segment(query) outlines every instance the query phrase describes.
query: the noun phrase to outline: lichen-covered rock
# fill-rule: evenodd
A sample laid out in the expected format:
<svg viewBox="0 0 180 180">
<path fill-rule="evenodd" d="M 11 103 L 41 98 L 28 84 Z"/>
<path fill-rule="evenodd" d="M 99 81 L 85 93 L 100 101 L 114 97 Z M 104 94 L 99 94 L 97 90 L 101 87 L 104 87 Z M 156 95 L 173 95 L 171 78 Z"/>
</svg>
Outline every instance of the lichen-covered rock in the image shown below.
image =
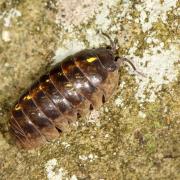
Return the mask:
<svg viewBox="0 0 180 180">
<path fill-rule="evenodd" d="M 179 121 L 180 117 L 180 90 L 179 86 L 180 78 L 180 59 L 178 9 L 180 3 L 176 0 L 146 0 L 141 1 L 115 0 L 81 1 L 71 0 L 64 1 L 60 0 L 22 0 L 1 0 L 0 5 L 0 110 L 0 179 L 47 179 L 51 180 L 60 179 L 68 179 L 72 180 L 83 179 L 179 179 L 180 149 Z M 60 139 L 50 143 L 37 150 L 26 151 L 17 149 L 9 136 L 8 129 L 8 122 L 11 106 L 18 97 L 20 93 L 48 68 L 68 55 L 85 48 L 97 47 L 109 43 L 98 31 L 105 31 L 114 39 L 118 39 L 119 55 L 132 59 L 139 71 L 143 72 L 147 77 L 142 77 L 136 74 L 129 68 L 125 66 L 120 69 L 120 84 L 114 97 L 99 110 L 94 111 L 90 116 L 81 118 L 69 133 L 64 133 Z"/>
</svg>

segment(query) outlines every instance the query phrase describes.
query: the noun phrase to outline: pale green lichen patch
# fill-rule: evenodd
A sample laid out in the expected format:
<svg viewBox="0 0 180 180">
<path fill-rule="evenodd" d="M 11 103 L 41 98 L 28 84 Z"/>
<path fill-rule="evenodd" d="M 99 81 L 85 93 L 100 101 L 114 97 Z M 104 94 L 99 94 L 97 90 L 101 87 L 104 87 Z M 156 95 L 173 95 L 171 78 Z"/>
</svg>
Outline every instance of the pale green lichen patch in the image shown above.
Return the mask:
<svg viewBox="0 0 180 180">
<path fill-rule="evenodd" d="M 61 179 L 68 179 L 72 180 L 83 179 L 179 179 L 180 151 L 179 146 L 180 136 L 179 132 L 180 106 L 180 91 L 179 84 L 180 80 L 179 61 L 180 57 L 179 50 L 178 7 L 180 2 L 171 0 L 163 1 L 154 0 L 140 1 L 130 1 L 126 0 L 118 1 L 78 1 L 77 7 L 75 1 L 70 7 L 71 2 L 58 0 L 48 1 L 44 0 L 40 1 L 32 0 L 16 1 L 0 1 L 0 82 L 0 179 L 46 179 L 50 180 Z M 9 116 L 9 110 L 15 100 L 25 87 L 30 84 L 38 76 L 43 73 L 51 61 L 48 57 L 52 50 L 55 54 L 54 59 L 57 61 L 70 54 L 85 48 L 97 47 L 108 42 L 97 30 L 102 30 L 106 32 L 113 38 L 118 38 L 119 54 L 131 59 L 140 71 L 146 74 L 146 78 L 136 74 L 127 66 L 122 67 L 119 72 L 120 82 L 114 97 L 100 109 L 92 112 L 89 116 L 79 119 L 77 123 L 72 126 L 71 131 L 63 134 L 59 139 L 49 143 L 39 149 L 29 151 L 17 149 L 8 133 L 7 124 Z"/>
</svg>

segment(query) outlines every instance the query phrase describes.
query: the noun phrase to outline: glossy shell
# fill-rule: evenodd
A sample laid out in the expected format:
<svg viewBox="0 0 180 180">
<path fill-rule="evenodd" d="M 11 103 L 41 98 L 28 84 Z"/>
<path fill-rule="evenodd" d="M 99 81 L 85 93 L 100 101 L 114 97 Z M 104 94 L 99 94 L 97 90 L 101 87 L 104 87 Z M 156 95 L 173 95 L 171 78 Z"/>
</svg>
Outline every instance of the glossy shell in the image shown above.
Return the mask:
<svg viewBox="0 0 180 180">
<path fill-rule="evenodd" d="M 19 99 L 13 108 L 11 117 L 9 122 L 10 124 L 10 132 L 16 140 L 17 145 L 29 149 L 39 146 L 52 139 L 59 137 L 62 132 L 68 130 L 69 125 L 77 120 L 78 117 L 87 114 L 92 109 L 100 107 L 112 94 L 118 83 L 118 66 L 116 65 L 115 58 L 111 50 L 103 48 L 96 49 L 86 49 L 68 57 L 54 67 L 48 74 L 44 75 L 25 92 Z"/>
</svg>

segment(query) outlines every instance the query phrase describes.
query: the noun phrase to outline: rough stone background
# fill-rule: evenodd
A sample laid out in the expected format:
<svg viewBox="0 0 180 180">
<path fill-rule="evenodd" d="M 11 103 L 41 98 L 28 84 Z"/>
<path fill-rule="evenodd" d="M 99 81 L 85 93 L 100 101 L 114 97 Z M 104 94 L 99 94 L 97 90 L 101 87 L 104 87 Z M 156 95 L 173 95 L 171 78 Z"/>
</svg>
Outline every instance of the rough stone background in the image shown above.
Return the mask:
<svg viewBox="0 0 180 180">
<path fill-rule="evenodd" d="M 0 180 L 19 179 L 47 179 L 51 180 L 68 179 L 72 180 L 83 179 L 104 180 L 115 179 L 180 179 L 180 57 L 180 41 L 179 20 L 180 4 L 178 0 L 143 0 L 139 1 L 121 0 L 37 0 L 0 0 L 0 120 Z M 120 70 L 120 84 L 116 93 L 111 100 L 103 106 L 100 110 L 92 112 L 90 116 L 80 119 L 76 127 L 72 128 L 72 132 L 63 134 L 60 139 L 50 143 L 38 150 L 26 151 L 17 149 L 8 134 L 8 119 L 10 115 L 9 110 L 21 92 L 50 67 L 50 65 L 60 60 L 67 55 L 84 48 L 98 47 L 109 42 L 96 31 L 102 30 L 118 40 L 119 54 L 131 59 L 142 73 L 146 73 L 146 78 L 136 74 L 127 66 L 123 66 Z"/>
</svg>

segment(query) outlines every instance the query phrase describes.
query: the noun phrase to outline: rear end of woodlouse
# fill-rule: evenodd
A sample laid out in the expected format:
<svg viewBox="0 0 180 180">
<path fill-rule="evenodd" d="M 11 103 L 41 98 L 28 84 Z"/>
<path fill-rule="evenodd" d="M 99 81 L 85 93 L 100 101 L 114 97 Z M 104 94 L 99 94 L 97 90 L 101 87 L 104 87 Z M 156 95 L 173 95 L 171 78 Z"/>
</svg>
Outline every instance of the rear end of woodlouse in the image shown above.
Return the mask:
<svg viewBox="0 0 180 180">
<path fill-rule="evenodd" d="M 18 146 L 29 149 L 37 147 L 43 144 L 47 141 L 57 138 L 62 132 L 67 130 L 70 124 L 77 120 L 78 116 L 82 116 L 88 113 L 90 110 L 99 108 L 102 104 L 110 98 L 117 86 L 119 78 L 118 71 L 120 62 L 126 60 L 115 55 L 116 51 L 115 44 L 111 41 L 111 49 L 107 48 L 87 49 L 81 51 L 71 56 L 69 56 L 52 68 L 48 73 L 44 75 L 29 88 L 27 90 L 19 99 L 12 108 L 10 122 L 10 132 L 15 139 Z M 105 33 L 104 35 L 110 38 Z M 133 68 L 135 68 L 132 63 Z"/>
</svg>

